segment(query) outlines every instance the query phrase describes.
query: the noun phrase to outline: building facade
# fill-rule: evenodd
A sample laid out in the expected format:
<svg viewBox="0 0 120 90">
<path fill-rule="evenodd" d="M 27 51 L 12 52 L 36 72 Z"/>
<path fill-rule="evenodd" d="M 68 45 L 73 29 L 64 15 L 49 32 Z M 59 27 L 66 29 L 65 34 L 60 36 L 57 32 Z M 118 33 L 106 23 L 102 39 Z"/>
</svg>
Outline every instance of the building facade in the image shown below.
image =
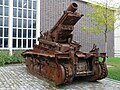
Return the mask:
<svg viewBox="0 0 120 90">
<path fill-rule="evenodd" d="M 9 49 L 12 55 L 12 50 L 21 49 L 25 49 L 32 48 L 37 39 L 36 40 L 37 35 L 36 28 L 36 16 L 37 18 L 36 13 L 37 7 L 36 2 L 38 1 L 34 0 L 0 0 L 0 48 L 1 50 L 5 49 Z"/>
<path fill-rule="evenodd" d="M 44 32 L 47 31 L 49 31 L 55 24 L 62 15 L 64 10 L 66 9 L 71 2 L 75 2 L 77 3 L 79 8 L 78 7 L 78 12 L 80 12 L 80 13 L 85 15 L 89 13 L 93 12 L 93 8 L 86 2 L 79 0 L 40 0 L 41 7 L 39 8 L 41 8 L 40 13 L 40 22 L 41 20 L 40 26 L 40 30 Z M 94 34 L 88 31 L 83 31 L 81 30 L 82 26 L 86 26 L 93 27 L 93 25 L 91 21 L 90 22 L 90 18 L 88 18 L 84 16 L 85 17 L 82 17 L 80 21 L 76 24 L 73 32 L 74 40 L 79 41 L 82 46 L 81 50 L 87 52 L 91 50 L 94 43 L 95 44 L 99 47 L 100 52 L 105 52 L 104 34 Z M 112 31 L 108 33 L 108 56 L 113 57 L 114 55 L 114 31 Z"/>
<path fill-rule="evenodd" d="M 114 43 L 115 47 L 114 45 L 115 53 L 115 57 L 120 57 L 120 27 L 118 27 L 114 32 L 114 40 L 115 38 Z M 120 23 L 120 21 L 118 19 L 114 26 L 117 27 Z"/>
<path fill-rule="evenodd" d="M 0 50 L 9 50 L 11 55 L 13 50 L 24 49 L 28 49 L 32 48 L 35 43 L 39 43 L 37 41 L 37 39 L 40 35 L 40 31 L 44 31 L 42 32 L 48 31 L 52 28 L 61 16 L 63 13 L 63 12 L 68 6 L 71 2 L 76 2 L 78 5 L 79 6 L 78 11 L 79 12 L 85 15 L 85 14 L 89 13 L 93 11 L 93 8 L 88 5 L 88 3 L 80 0 L 0 0 Z M 75 28 L 73 32 L 74 38 L 74 40 L 78 41 L 82 46 L 81 50 L 87 52 L 91 50 L 94 43 L 99 47 L 101 52 L 104 52 L 105 50 L 104 39 L 104 35 L 102 34 L 96 35 L 90 32 L 86 31 L 82 31 L 81 28 L 83 26 L 92 26 L 90 19 L 84 16 L 75 26 Z M 108 56 L 113 57 L 114 55 L 114 33 L 113 31 L 109 33 L 108 34 Z"/>
</svg>

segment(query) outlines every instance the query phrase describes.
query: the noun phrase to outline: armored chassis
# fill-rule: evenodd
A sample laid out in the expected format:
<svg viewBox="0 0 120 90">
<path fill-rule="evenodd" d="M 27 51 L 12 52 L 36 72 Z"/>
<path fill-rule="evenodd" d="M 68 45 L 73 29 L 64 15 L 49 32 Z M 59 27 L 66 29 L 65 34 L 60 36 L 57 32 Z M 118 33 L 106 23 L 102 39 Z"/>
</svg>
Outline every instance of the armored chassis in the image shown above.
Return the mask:
<svg viewBox="0 0 120 90">
<path fill-rule="evenodd" d="M 26 50 L 26 51 L 22 53 L 22 55 L 25 59 L 26 65 L 28 69 L 28 71 L 37 76 L 43 77 L 49 81 L 54 83 L 57 85 L 64 84 L 72 82 L 73 78 L 75 77 L 88 78 L 90 82 L 91 81 L 94 81 L 102 79 L 106 77 L 108 72 L 107 69 L 105 61 L 106 61 L 106 53 L 101 53 L 97 52 L 100 50 L 97 48 L 96 49 L 96 45 L 93 45 L 93 49 L 87 53 L 80 51 L 80 49 L 81 45 L 77 43 L 78 42 L 72 40 L 73 36 L 74 35 L 70 33 L 74 30 L 74 26 L 83 15 L 76 12 L 78 6 L 76 3 L 72 3 L 64 12 L 64 13 L 62 16 L 54 26 L 51 30 L 44 33 L 40 33 L 40 37 L 38 38 L 39 44 L 40 45 L 36 45 L 30 50 Z M 99 58 L 100 56 L 102 59 L 102 61 L 100 63 Z"/>
</svg>

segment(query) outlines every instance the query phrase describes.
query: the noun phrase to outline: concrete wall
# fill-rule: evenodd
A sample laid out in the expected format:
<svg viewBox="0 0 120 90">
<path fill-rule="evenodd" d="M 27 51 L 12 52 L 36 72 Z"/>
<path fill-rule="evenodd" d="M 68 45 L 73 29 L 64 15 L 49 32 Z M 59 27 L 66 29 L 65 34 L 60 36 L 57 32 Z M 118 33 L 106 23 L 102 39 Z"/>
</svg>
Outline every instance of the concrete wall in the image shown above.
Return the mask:
<svg viewBox="0 0 120 90">
<path fill-rule="evenodd" d="M 64 10 L 66 10 L 66 9 L 71 2 L 75 2 L 77 3 L 79 7 L 77 12 L 79 12 L 83 14 L 85 14 L 89 13 L 93 11 L 93 8 L 89 6 L 86 2 L 84 2 L 77 0 L 41 0 L 40 2 L 41 6 L 40 15 L 41 15 L 40 20 L 40 30 L 42 30 L 44 32 L 48 30 L 49 31 L 55 24 L 61 16 L 62 15 Z M 104 35 L 102 34 L 96 35 L 88 31 L 82 31 L 81 28 L 83 26 L 89 26 L 93 27 L 93 25 L 90 20 L 90 19 L 84 16 L 75 26 L 75 28 L 73 32 L 74 38 L 74 40 L 79 41 L 82 46 L 81 50 L 87 52 L 91 50 L 94 43 L 99 47 L 101 52 L 104 52 L 105 48 L 104 41 Z M 113 31 L 109 33 L 108 34 L 108 56 L 113 57 L 114 53 L 114 33 Z"/>
</svg>

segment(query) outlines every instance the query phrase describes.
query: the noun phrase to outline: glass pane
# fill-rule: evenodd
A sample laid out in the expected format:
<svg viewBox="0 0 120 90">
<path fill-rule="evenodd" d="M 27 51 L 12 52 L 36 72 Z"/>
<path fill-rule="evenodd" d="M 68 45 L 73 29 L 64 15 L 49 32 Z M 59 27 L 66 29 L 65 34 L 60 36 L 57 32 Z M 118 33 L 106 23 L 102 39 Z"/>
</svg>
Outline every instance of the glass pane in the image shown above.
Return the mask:
<svg viewBox="0 0 120 90">
<path fill-rule="evenodd" d="M 27 36 L 27 30 L 25 29 L 23 29 L 23 37 L 26 38 Z"/>
<path fill-rule="evenodd" d="M 13 8 L 13 17 L 17 17 L 17 8 Z"/>
<path fill-rule="evenodd" d="M 22 27 L 22 19 L 18 19 L 18 27 Z"/>
<path fill-rule="evenodd" d="M 37 21 L 33 20 L 33 28 L 36 28 L 36 22 Z"/>
<path fill-rule="evenodd" d="M 23 48 L 26 48 L 26 39 L 23 39 Z"/>
<path fill-rule="evenodd" d="M 33 9 L 36 9 L 36 1 L 33 1 Z"/>
<path fill-rule="evenodd" d="M 18 9 L 18 17 L 22 17 L 22 9 Z"/>
<path fill-rule="evenodd" d="M 5 38 L 4 41 L 4 47 L 7 48 L 8 48 L 8 38 Z"/>
<path fill-rule="evenodd" d="M 4 0 L 4 4 L 8 6 L 9 2 L 9 0 Z"/>
<path fill-rule="evenodd" d="M 2 47 L 2 38 L 0 38 L 0 47 Z"/>
<path fill-rule="evenodd" d="M 3 0 L 0 0 L 0 5 L 3 5 Z"/>
<path fill-rule="evenodd" d="M 3 19 L 4 18 L 0 17 L 0 26 L 3 26 Z"/>
<path fill-rule="evenodd" d="M 8 37 L 8 28 L 4 28 L 4 37 Z"/>
<path fill-rule="evenodd" d="M 4 26 L 8 26 L 8 17 L 4 17 Z"/>
<path fill-rule="evenodd" d="M 4 36 L 3 35 L 3 28 L 0 28 L 0 37 Z"/>
<path fill-rule="evenodd" d="M 28 30 L 28 38 L 31 38 L 31 30 Z"/>
<path fill-rule="evenodd" d="M 21 43 L 21 39 L 18 39 L 18 48 L 21 48 L 22 47 Z"/>
<path fill-rule="evenodd" d="M 8 16 L 9 10 L 9 8 L 7 7 L 5 7 L 4 15 L 7 16 Z"/>
<path fill-rule="evenodd" d="M 31 9 L 32 7 L 32 1 L 30 1 L 32 0 L 28 1 L 28 8 Z"/>
<path fill-rule="evenodd" d="M 13 37 L 16 37 L 17 35 L 17 33 L 16 29 L 13 29 Z"/>
<path fill-rule="evenodd" d="M 23 11 L 23 18 L 27 18 L 27 10 L 25 8 Z"/>
<path fill-rule="evenodd" d="M 32 11 L 30 10 L 28 10 L 28 18 L 31 18 L 31 15 Z"/>
<path fill-rule="evenodd" d="M 13 0 L 13 7 L 17 7 L 17 0 Z"/>
<path fill-rule="evenodd" d="M 28 39 L 28 48 L 31 48 L 31 39 Z"/>
<path fill-rule="evenodd" d="M 33 38 L 36 38 L 36 30 L 33 30 Z"/>
<path fill-rule="evenodd" d="M 17 27 L 17 19 L 15 18 L 13 18 L 13 27 Z"/>
<path fill-rule="evenodd" d="M 18 0 L 18 7 L 22 7 L 22 0 Z"/>
<path fill-rule="evenodd" d="M 3 15 L 3 6 L 0 6 L 0 15 Z"/>
<path fill-rule="evenodd" d="M 27 8 L 27 0 L 23 0 L 23 7 L 26 8 Z"/>
<path fill-rule="evenodd" d="M 34 38 L 33 43 L 33 48 L 36 43 L 36 40 Z"/>
<path fill-rule="evenodd" d="M 16 39 L 13 39 L 13 48 L 17 47 L 16 46 Z"/>
<path fill-rule="evenodd" d="M 36 11 L 33 11 L 33 19 L 36 19 Z"/>
<path fill-rule="evenodd" d="M 27 26 L 27 20 L 25 18 L 23 21 L 23 28 L 26 28 Z"/>
<path fill-rule="evenodd" d="M 22 29 L 18 29 L 18 37 L 22 37 Z"/>
<path fill-rule="evenodd" d="M 31 28 L 31 20 L 28 20 L 28 28 Z"/>
</svg>

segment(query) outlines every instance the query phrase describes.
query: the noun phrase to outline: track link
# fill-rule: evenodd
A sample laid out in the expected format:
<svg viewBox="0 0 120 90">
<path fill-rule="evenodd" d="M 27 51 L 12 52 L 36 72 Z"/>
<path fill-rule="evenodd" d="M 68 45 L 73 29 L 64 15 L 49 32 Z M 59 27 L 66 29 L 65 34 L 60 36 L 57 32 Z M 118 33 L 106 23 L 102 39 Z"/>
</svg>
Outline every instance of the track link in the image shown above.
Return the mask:
<svg viewBox="0 0 120 90">
<path fill-rule="evenodd" d="M 64 83 L 66 84 L 70 84 L 73 80 L 73 76 L 74 78 L 73 74 L 74 76 L 72 65 L 68 64 L 70 65 L 64 65 L 65 73 L 65 78 Z"/>
<path fill-rule="evenodd" d="M 100 64 L 102 72 L 100 77 L 99 80 L 104 78 L 107 77 L 108 73 L 107 66 L 105 63 L 100 62 L 99 64 Z"/>
</svg>

